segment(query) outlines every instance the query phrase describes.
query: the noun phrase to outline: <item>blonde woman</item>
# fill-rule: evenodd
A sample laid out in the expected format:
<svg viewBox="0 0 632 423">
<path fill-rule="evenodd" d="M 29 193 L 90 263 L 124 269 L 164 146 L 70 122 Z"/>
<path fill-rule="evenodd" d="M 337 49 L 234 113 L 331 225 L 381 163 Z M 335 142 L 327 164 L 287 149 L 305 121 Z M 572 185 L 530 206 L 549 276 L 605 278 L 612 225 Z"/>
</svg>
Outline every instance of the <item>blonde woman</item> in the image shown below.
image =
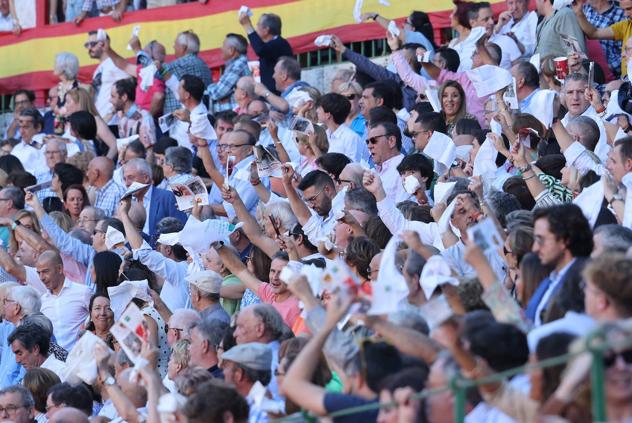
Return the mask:
<svg viewBox="0 0 632 423">
<path fill-rule="evenodd" d="M 174 382 L 177 376 L 178 376 L 189 367 L 190 353 L 190 340 L 186 339 L 181 339 L 175 343 L 172 347 L 167 369 L 167 374 L 163 380 L 163 385 L 173 393 L 178 391 Z"/>
<path fill-rule="evenodd" d="M 359 102 L 362 95 L 362 88 L 360 84 L 354 81 L 340 83 L 338 86 L 337 92 L 349 100 L 351 107 L 350 112 L 345 123 L 357 134 L 362 137 L 366 130 L 366 121 L 364 117 L 360 112 L 360 107 Z"/>
</svg>

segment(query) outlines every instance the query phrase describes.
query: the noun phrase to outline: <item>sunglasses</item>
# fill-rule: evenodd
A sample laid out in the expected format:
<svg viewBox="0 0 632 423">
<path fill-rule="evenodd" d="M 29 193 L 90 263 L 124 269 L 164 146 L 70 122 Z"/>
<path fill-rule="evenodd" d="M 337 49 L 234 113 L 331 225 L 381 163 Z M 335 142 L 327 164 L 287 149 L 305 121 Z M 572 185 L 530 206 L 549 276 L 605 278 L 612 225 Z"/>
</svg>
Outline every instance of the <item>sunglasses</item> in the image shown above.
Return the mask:
<svg viewBox="0 0 632 423">
<path fill-rule="evenodd" d="M 347 98 L 349 100 L 353 100 L 357 98 L 359 96 L 355 94 L 348 94 L 350 95 L 346 95 L 345 98 Z"/>
<path fill-rule="evenodd" d="M 379 138 L 386 137 L 390 136 L 387 134 L 382 134 L 384 135 L 380 135 L 372 137 L 367 139 L 366 142 L 367 146 L 369 144 L 374 145 L 378 143 L 379 142 Z"/>
<path fill-rule="evenodd" d="M 84 47 L 87 49 L 95 47 L 99 42 L 97 41 L 92 41 L 84 43 Z"/>
<path fill-rule="evenodd" d="M 621 352 L 616 353 L 611 351 L 604 353 L 603 360 L 604 366 L 607 368 L 612 367 L 615 363 L 618 357 L 621 357 L 626 364 L 632 364 L 632 350 L 629 350 Z"/>
</svg>

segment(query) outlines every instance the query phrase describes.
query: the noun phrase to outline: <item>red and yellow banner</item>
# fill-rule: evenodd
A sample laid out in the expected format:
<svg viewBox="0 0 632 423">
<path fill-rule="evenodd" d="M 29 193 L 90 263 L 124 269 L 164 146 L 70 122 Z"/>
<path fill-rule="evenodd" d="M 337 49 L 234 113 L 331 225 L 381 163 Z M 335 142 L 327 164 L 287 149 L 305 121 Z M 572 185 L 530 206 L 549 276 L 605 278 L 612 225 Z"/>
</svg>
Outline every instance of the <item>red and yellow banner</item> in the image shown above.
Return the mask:
<svg viewBox="0 0 632 423">
<path fill-rule="evenodd" d="M 296 53 L 314 50 L 313 40 L 320 34 L 337 34 L 344 41 L 362 41 L 384 37 L 384 30 L 376 24 L 356 24 L 352 15 L 355 0 L 210 0 L 206 5 L 195 3 L 140 11 L 126 14 L 122 22 L 117 24 L 109 17 L 86 19 L 80 27 L 70 23 L 45 26 L 27 30 L 19 37 L 8 34 L 0 35 L 0 94 L 10 93 L 19 88 L 27 88 L 42 92 L 58 82 L 52 72 L 56 53 L 64 51 L 74 53 L 79 58 L 81 66 L 80 79 L 84 82 L 89 81 L 97 63 L 89 57 L 83 45 L 87 38 L 87 31 L 104 28 L 110 36 L 113 48 L 120 54 L 132 57 L 126 48 L 133 26 L 140 25 L 140 37 L 143 44 L 155 39 L 166 45 L 168 54 L 172 54 L 174 41 L 178 33 L 184 30 L 192 30 L 200 37 L 202 46 L 201 57 L 212 67 L 220 66 L 222 61 L 219 49 L 226 33 L 244 33 L 237 20 L 237 12 L 242 4 L 248 5 L 253 11 L 253 23 L 265 12 L 278 14 L 283 21 L 282 35 L 289 40 Z M 449 16 L 452 6 L 451 0 L 426 0 L 422 2 L 409 0 L 390 0 L 391 6 L 387 7 L 380 5 L 377 0 L 366 0 L 362 11 L 372 11 L 393 19 L 403 19 L 413 10 L 422 10 L 430 14 L 435 29 L 450 27 Z M 497 3 L 503 0 L 492 0 Z"/>
</svg>

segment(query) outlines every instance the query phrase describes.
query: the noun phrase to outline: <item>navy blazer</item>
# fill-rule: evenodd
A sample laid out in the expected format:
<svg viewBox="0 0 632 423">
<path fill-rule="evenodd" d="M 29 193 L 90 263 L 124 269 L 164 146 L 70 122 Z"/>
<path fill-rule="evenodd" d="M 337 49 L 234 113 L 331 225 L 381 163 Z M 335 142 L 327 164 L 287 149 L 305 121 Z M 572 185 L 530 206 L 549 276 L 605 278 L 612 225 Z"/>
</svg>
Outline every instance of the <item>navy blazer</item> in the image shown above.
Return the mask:
<svg viewBox="0 0 632 423">
<path fill-rule="evenodd" d="M 157 239 L 156 226 L 164 217 L 174 217 L 181 221 L 184 225 L 187 220 L 187 215 L 178 209 L 176 199 L 174 195 L 171 191 L 153 187 L 150 202 L 149 216 L 147 216 L 148 222 L 149 237 L 153 240 Z"/>
</svg>

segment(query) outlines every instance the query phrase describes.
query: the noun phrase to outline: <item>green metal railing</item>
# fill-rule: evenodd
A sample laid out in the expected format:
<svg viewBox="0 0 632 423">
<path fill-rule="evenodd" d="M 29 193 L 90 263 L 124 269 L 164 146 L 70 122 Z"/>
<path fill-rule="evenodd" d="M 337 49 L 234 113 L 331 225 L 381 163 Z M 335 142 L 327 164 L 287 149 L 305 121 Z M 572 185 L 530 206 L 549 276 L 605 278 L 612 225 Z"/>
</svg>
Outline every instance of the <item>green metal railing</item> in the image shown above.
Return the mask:
<svg viewBox="0 0 632 423">
<path fill-rule="evenodd" d="M 467 379 L 458 373 L 449 382 L 447 386 L 434 389 L 425 389 L 414 395 L 413 399 L 424 399 L 443 392 L 450 391 L 454 394 L 454 423 L 463 423 L 465 419 L 466 395 L 466 389 L 489 383 L 503 381 L 512 376 L 533 370 L 556 366 L 567 363 L 572 359 L 583 353 L 587 352 L 592 355 L 592 363 L 590 371 L 592 422 L 607 422 L 605 394 L 605 370 L 603 360 L 604 352 L 613 346 L 606 341 L 603 332 L 596 332 L 586 338 L 583 350 L 543 360 L 535 364 L 529 364 L 478 379 Z M 398 406 L 393 402 L 387 403 L 373 403 L 337 411 L 322 417 L 335 418 L 387 407 Z M 617 344 L 618 350 L 632 347 L 632 336 Z M 273 421 L 278 423 L 283 422 L 288 418 L 281 418 Z"/>
<path fill-rule="evenodd" d="M 302 53 L 296 55 L 296 59 L 301 65 L 302 69 L 305 69 L 317 66 L 329 65 L 343 62 L 340 57 L 333 48 L 325 48 Z M 370 58 L 381 56 L 390 52 L 385 38 L 377 39 L 360 42 L 353 42 L 345 44 L 348 49 Z"/>
</svg>

